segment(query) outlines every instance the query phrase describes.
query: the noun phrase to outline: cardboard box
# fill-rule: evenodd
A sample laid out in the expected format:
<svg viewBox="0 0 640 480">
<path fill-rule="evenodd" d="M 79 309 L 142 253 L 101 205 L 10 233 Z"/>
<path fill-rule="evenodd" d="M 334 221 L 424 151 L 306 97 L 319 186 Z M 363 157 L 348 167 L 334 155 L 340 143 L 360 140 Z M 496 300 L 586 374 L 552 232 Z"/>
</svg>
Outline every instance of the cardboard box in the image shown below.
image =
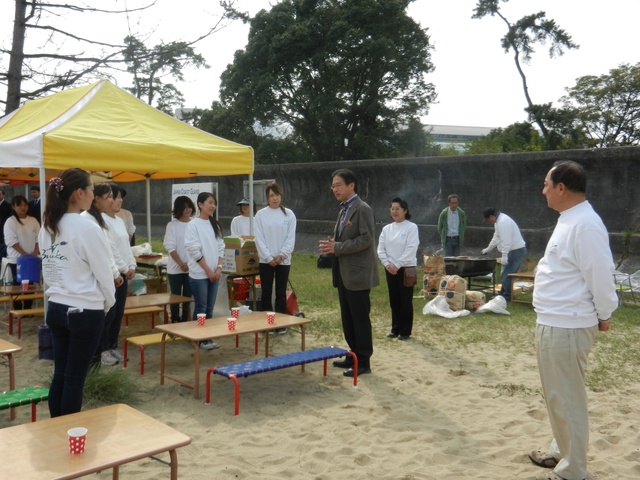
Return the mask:
<svg viewBox="0 0 640 480">
<path fill-rule="evenodd" d="M 249 275 L 258 274 L 258 269 L 259 259 L 256 246 L 254 240 L 244 238 L 232 237 L 225 237 L 225 252 L 223 260 L 222 269 L 223 273 L 235 275 Z"/>
</svg>

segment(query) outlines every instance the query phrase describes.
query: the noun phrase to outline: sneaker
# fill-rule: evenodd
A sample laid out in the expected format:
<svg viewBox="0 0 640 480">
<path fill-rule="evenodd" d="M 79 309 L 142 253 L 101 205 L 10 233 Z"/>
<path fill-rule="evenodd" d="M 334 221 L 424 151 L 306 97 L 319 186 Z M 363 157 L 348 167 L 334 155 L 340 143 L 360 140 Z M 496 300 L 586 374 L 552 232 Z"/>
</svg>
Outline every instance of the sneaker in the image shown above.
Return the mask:
<svg viewBox="0 0 640 480">
<path fill-rule="evenodd" d="M 108 350 L 101 353 L 101 364 L 104 365 L 110 366 L 115 365 L 118 363 L 118 359 L 113 356 L 110 350 Z"/>
<path fill-rule="evenodd" d="M 275 332 L 280 335 L 285 335 L 287 332 L 287 328 L 278 328 L 280 329 L 276 329 Z"/>
<path fill-rule="evenodd" d="M 206 340 L 208 341 L 204 341 L 200 342 L 199 346 L 201 349 L 208 350 L 212 350 L 220 348 L 220 346 L 216 343 L 210 340 Z"/>
<path fill-rule="evenodd" d="M 117 347 L 116 349 L 114 349 L 110 350 L 111 355 L 119 362 L 124 362 L 124 357 Z"/>
</svg>

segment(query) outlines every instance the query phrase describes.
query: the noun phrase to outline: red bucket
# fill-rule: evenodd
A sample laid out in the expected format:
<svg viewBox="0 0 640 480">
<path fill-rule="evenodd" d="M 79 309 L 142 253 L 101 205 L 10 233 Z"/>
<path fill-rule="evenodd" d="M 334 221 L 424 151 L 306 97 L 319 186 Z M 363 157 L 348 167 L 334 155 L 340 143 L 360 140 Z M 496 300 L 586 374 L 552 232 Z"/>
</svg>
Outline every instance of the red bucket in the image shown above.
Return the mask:
<svg viewBox="0 0 640 480">
<path fill-rule="evenodd" d="M 233 299 L 239 301 L 246 301 L 249 297 L 251 285 L 245 279 L 241 278 L 235 278 L 233 281 Z"/>
</svg>

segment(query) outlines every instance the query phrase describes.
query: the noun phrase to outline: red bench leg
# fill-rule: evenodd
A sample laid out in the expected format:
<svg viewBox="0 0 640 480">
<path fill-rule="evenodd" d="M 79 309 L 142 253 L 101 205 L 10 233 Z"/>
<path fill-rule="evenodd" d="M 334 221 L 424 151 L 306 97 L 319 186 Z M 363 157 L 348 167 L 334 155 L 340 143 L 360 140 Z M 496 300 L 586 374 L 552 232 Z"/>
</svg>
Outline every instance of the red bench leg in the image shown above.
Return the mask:
<svg viewBox="0 0 640 480">
<path fill-rule="evenodd" d="M 18 339 L 21 339 L 21 315 L 17 315 L 17 323 Z"/>
<path fill-rule="evenodd" d="M 138 345 L 138 346 L 140 353 L 140 374 L 143 375 L 144 375 L 144 345 Z"/>
<path fill-rule="evenodd" d="M 32 422 L 36 422 L 36 415 L 37 417 L 36 410 L 37 405 L 36 403 L 32 403 L 31 405 L 32 411 Z"/>
<path fill-rule="evenodd" d="M 155 327 L 155 314 L 153 311 L 151 314 L 151 328 L 154 329 Z"/>
<path fill-rule="evenodd" d="M 127 368 L 128 354 L 128 342 L 126 338 L 123 343 L 123 353 L 124 359 L 123 364 L 123 368 Z"/>
<path fill-rule="evenodd" d="M 125 315 L 125 327 L 129 327 L 129 316 L 127 315 Z"/>
<path fill-rule="evenodd" d="M 347 352 L 350 354 L 353 360 L 353 369 L 354 373 L 353 380 L 353 386 L 357 388 L 357 380 L 358 374 L 357 376 L 358 368 L 358 361 L 357 357 L 355 353 L 351 351 Z"/>
<path fill-rule="evenodd" d="M 239 383 L 237 378 L 236 375 L 231 375 L 229 378 L 234 382 L 235 386 L 235 416 L 239 415 L 239 398 L 240 392 L 239 387 Z"/>
<path fill-rule="evenodd" d="M 205 404 L 209 405 L 210 403 L 210 389 L 211 375 L 214 371 L 215 367 L 208 369 L 206 375 L 206 387 Z"/>
</svg>

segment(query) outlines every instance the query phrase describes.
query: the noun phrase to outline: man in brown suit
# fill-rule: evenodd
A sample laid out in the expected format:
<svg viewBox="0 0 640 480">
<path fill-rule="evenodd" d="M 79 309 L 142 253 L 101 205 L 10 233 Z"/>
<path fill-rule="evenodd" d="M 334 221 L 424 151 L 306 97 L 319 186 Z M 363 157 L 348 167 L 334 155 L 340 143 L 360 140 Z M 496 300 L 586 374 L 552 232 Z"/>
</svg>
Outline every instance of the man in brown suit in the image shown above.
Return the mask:
<svg viewBox="0 0 640 480">
<path fill-rule="evenodd" d="M 334 236 L 320 242 L 320 253 L 334 255 L 333 268 L 333 284 L 338 290 L 344 336 L 351 351 L 355 353 L 358 359 L 358 375 L 371 373 L 370 358 L 373 352 L 371 323 L 370 318 L 370 289 L 379 285 L 379 276 L 376 253 L 374 217 L 371 208 L 357 196 L 357 177 L 348 169 L 339 169 L 333 173 L 331 189 L 342 208 L 334 232 Z M 352 358 L 348 355 L 345 360 L 333 362 L 334 366 L 347 369 L 342 373 L 349 378 L 354 375 Z"/>
</svg>

